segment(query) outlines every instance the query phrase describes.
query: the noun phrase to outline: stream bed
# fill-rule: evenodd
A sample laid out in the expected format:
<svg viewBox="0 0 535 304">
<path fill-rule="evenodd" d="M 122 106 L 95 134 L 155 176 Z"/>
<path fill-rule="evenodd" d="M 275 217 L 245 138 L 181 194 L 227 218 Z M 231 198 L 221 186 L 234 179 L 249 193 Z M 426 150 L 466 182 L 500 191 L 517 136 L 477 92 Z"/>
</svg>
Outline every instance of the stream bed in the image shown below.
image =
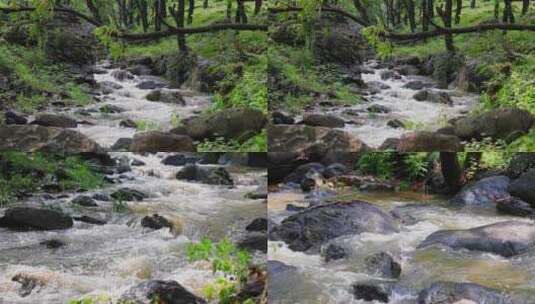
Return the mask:
<svg viewBox="0 0 535 304">
<path fill-rule="evenodd" d="M 391 193 L 365 193 L 354 190 L 342 190 L 329 198 L 328 202 L 358 200 L 369 202 L 387 212 L 394 210 L 402 217 L 411 216 L 411 223 L 400 224 L 400 232 L 390 234 L 364 233 L 339 237 L 328 242 L 346 248 L 348 253 L 346 258 L 326 262 L 319 253 L 292 251 L 285 242 L 269 241 L 268 250 L 268 260 L 281 262 L 287 265 L 288 270 L 280 270 L 282 274 L 277 276 L 280 280 L 270 281 L 270 303 L 278 304 L 287 303 L 316 304 L 323 303 L 351 303 L 360 304 L 381 302 L 356 299 L 353 295 L 352 284 L 372 281 L 395 282 L 388 304 L 416 304 L 419 291 L 438 281 L 471 282 L 524 298 L 526 302 L 519 303 L 535 303 L 535 255 L 531 252 L 508 258 L 489 253 L 433 247 L 418 248 L 419 244 L 432 233 L 444 229 L 466 229 L 511 220 L 533 222 L 522 218 L 497 215 L 495 210 L 481 209 L 458 209 L 448 206 L 446 198 L 409 192 Z M 288 188 L 269 194 L 268 205 L 269 219 L 276 224 L 295 212 L 286 211 L 287 204 L 306 207 L 312 198 L 295 189 Z M 385 251 L 396 259 L 401 266 L 401 276 L 397 279 L 384 279 L 365 270 L 365 257 Z"/>
<path fill-rule="evenodd" d="M 221 274 L 213 274 L 209 263 L 199 262 L 191 263 L 186 260 L 185 249 L 188 243 L 207 237 L 213 240 L 229 239 L 235 242 L 246 236 L 245 226 L 258 217 L 266 218 L 266 205 L 263 200 L 246 198 L 246 194 L 266 184 L 266 170 L 238 165 L 234 163 L 224 165 L 234 181 L 234 186 L 204 184 L 176 179 L 175 175 L 182 167 L 161 164 L 162 159 L 170 154 L 163 153 L 140 155 L 129 153 L 111 153 L 114 158 L 137 162 L 131 171 L 105 176 L 116 182 L 100 189 L 82 194 L 91 196 L 97 193 L 106 196 L 120 188 L 137 189 L 148 196 L 141 201 L 127 201 L 128 212 L 113 211 L 113 201 L 96 200 L 98 207 L 83 207 L 71 205 L 71 199 L 81 193 L 38 194 L 17 204 L 24 206 L 59 208 L 73 216 L 86 215 L 106 221 L 105 225 L 96 225 L 75 221 L 73 227 L 65 230 L 20 232 L 0 228 L 0 304 L 39 303 L 60 304 L 89 295 L 106 295 L 115 301 L 128 289 L 142 281 L 151 279 L 174 280 L 195 294 L 202 296 L 202 288 L 216 280 Z M 155 230 L 141 226 L 141 218 L 156 213 L 168 219 L 173 225 L 173 229 L 164 229 Z M 17 275 L 30 278 L 38 283 L 29 294 L 21 295 L 21 285 L 11 279 Z M 52 239 L 61 241 L 66 245 L 53 249 L 39 243 Z M 256 250 L 252 260 L 256 265 L 265 263 L 265 254 Z M 0 209 L 1 215 L 6 209 Z"/>
</svg>

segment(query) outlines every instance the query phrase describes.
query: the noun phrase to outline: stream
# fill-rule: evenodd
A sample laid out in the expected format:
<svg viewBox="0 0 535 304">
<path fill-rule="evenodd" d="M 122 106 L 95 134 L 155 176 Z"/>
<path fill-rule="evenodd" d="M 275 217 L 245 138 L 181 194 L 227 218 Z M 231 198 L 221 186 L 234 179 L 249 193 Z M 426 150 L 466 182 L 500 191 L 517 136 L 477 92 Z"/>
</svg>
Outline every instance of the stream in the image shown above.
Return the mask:
<svg viewBox="0 0 535 304">
<path fill-rule="evenodd" d="M 78 118 L 87 123 L 78 125 L 78 130 L 95 141 L 103 147 L 110 147 L 120 138 L 132 138 L 137 131 L 135 127 L 124 127 L 119 125 L 122 120 L 129 119 L 139 124 L 140 121 L 144 123 L 147 130 L 154 130 L 167 131 L 175 127 L 180 120 L 200 113 L 211 104 L 211 97 L 188 89 L 170 89 L 166 80 L 153 76 L 138 76 L 130 74 L 121 81 L 113 76 L 114 72 L 125 71 L 114 67 L 109 62 L 105 61 L 96 66 L 96 70 L 101 72 L 94 74 L 95 79 L 100 85 L 104 84 L 109 90 L 108 94 L 100 94 L 101 103 L 92 104 L 82 109 L 77 109 L 70 111 Z M 171 103 L 147 100 L 146 96 L 154 89 L 141 89 L 137 87 L 141 82 L 153 81 L 159 90 L 170 93 L 177 92 L 183 97 L 185 104 Z M 107 113 L 100 110 L 103 106 L 118 107 L 119 113 Z"/>
<path fill-rule="evenodd" d="M 109 194 L 119 188 L 131 188 L 145 193 L 148 197 L 139 202 L 127 201 L 129 212 L 112 211 L 113 201 L 98 201 L 98 207 L 84 207 L 74 206 L 69 202 L 80 193 L 38 194 L 20 203 L 20 205 L 59 208 L 74 216 L 85 215 L 105 220 L 106 225 L 96 225 L 75 221 L 72 228 L 64 230 L 16 232 L 0 228 L 0 304 L 37 303 L 63 304 L 70 300 L 89 295 L 108 295 L 115 301 L 128 289 L 142 281 L 150 279 L 175 280 L 193 293 L 203 296 L 202 288 L 219 278 L 220 274 L 213 274 L 209 262 L 188 263 L 185 256 L 186 245 L 193 241 L 200 241 L 204 236 L 216 241 L 226 237 L 235 242 L 246 235 L 245 226 L 257 217 L 266 217 L 266 205 L 262 201 L 245 198 L 246 194 L 266 183 L 266 170 L 253 168 L 229 163 L 225 167 L 234 180 L 234 186 L 220 186 L 177 180 L 174 174 L 183 167 L 163 165 L 161 159 L 169 154 L 162 153 L 142 155 L 129 153 L 111 153 L 112 157 L 142 161 L 145 165 L 131 166 L 132 171 L 106 176 L 117 181 L 101 189 L 83 193 L 90 196 L 96 193 Z M 173 224 L 174 228 L 154 230 L 140 226 L 141 218 L 156 213 L 164 217 Z M 22 285 L 11 280 L 16 274 L 34 278 L 39 282 L 29 295 L 23 297 L 18 293 Z M 51 249 L 39 243 L 51 239 L 62 240 L 66 245 L 56 249 Z M 265 254 L 256 251 L 252 261 L 257 264 L 265 262 Z M 0 208 L 0 215 L 6 210 Z"/>
<path fill-rule="evenodd" d="M 478 95 L 461 92 L 453 88 L 446 90 L 437 89 L 436 81 L 428 77 L 413 75 L 401 75 L 395 72 L 395 77 L 382 79 L 381 74 L 387 72 L 394 72 L 394 70 L 386 68 L 372 60 L 363 64 L 362 71 L 362 80 L 370 87 L 374 87 L 373 94 L 364 97 L 367 101 L 348 107 L 337 108 L 331 112 L 325 111 L 347 121 L 343 130 L 358 138 L 371 147 L 377 148 L 388 138 L 398 138 L 409 130 L 421 130 L 434 131 L 444 126 L 448 120 L 467 114 L 477 105 L 479 97 Z M 425 101 L 416 101 L 413 96 L 419 91 L 403 87 L 409 82 L 421 81 L 432 93 L 446 93 L 451 97 L 452 105 L 435 102 Z M 368 112 L 368 107 L 376 105 L 387 108 L 389 112 L 385 113 Z M 405 128 L 401 127 L 395 128 L 388 125 L 391 120 L 399 120 L 405 124 Z"/>
<path fill-rule="evenodd" d="M 348 257 L 327 262 L 318 254 L 293 251 L 283 242 L 270 241 L 268 247 L 269 253 L 268 260 L 281 262 L 291 267 L 295 267 L 295 271 L 285 273 L 285 279 L 270 283 L 270 302 L 275 304 L 290 303 L 310 304 L 329 303 L 337 304 L 348 303 L 362 304 L 367 303 L 380 303 L 354 299 L 352 292 L 352 285 L 358 282 L 365 282 L 371 280 L 387 280 L 365 272 L 364 260 L 366 256 L 380 252 L 387 252 L 397 259 L 401 265 L 401 275 L 396 284 L 388 303 L 393 304 L 416 304 L 418 292 L 436 281 L 470 282 L 525 297 L 529 303 L 535 303 L 535 255 L 528 253 L 510 258 L 474 251 L 443 249 L 432 247 L 417 249 L 418 244 L 435 231 L 445 229 L 465 229 L 509 220 L 530 221 L 521 218 L 498 215 L 494 210 L 480 209 L 456 209 L 448 206 L 445 198 L 409 192 L 391 193 L 366 193 L 348 189 L 339 191 L 330 201 L 364 200 L 371 203 L 386 211 L 396 210 L 402 214 L 411 215 L 417 223 L 401 225 L 401 232 L 388 235 L 369 233 L 339 237 L 329 242 L 349 249 Z M 269 194 L 268 211 L 270 220 L 278 224 L 284 219 L 295 212 L 286 211 L 286 205 L 290 203 L 299 206 L 306 206 L 311 199 L 298 190 L 288 188 Z"/>
</svg>

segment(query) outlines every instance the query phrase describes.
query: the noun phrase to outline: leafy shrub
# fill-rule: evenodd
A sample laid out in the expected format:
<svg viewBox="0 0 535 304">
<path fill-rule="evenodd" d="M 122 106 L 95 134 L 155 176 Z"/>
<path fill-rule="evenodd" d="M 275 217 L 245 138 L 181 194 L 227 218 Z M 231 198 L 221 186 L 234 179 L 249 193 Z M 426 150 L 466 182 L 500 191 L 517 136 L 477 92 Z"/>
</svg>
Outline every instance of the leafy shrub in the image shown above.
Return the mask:
<svg viewBox="0 0 535 304">
<path fill-rule="evenodd" d="M 411 153 L 404 156 L 403 162 L 406 171 L 410 180 L 417 180 L 423 177 L 427 174 L 428 170 L 428 157 L 427 153 Z"/>
<path fill-rule="evenodd" d="M 357 167 L 360 172 L 364 174 L 370 174 L 375 176 L 381 179 L 388 179 L 392 177 L 394 166 L 394 160 L 393 158 L 394 154 L 390 152 L 371 152 L 367 153 L 360 157 L 357 163 Z"/>
</svg>

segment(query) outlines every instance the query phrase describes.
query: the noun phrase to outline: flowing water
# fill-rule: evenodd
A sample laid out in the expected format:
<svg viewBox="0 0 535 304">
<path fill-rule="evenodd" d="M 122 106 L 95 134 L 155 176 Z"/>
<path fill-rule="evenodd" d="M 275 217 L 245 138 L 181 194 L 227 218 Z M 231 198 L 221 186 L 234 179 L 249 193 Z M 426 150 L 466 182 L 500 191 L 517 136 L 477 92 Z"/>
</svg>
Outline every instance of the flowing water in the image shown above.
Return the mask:
<svg viewBox="0 0 535 304">
<path fill-rule="evenodd" d="M 389 87 L 381 90 L 376 94 L 364 97 L 369 100 L 350 107 L 337 108 L 333 114 L 346 120 L 345 131 L 355 136 L 371 147 L 379 147 L 387 138 L 398 138 L 409 130 L 402 128 L 394 128 L 387 125 L 389 121 L 396 119 L 402 121 L 409 129 L 434 131 L 443 126 L 449 120 L 467 113 L 477 104 L 479 96 L 458 91 L 454 89 L 442 90 L 434 88 L 429 89 L 435 92 L 443 92 L 448 93 L 453 101 L 452 105 L 443 104 L 425 101 L 417 101 L 413 97 L 418 91 L 402 87 L 410 81 L 417 81 L 436 86 L 436 82 L 428 77 L 409 75 L 396 79 L 392 78 L 385 80 L 381 79 L 381 73 L 389 70 L 378 65 L 376 61 L 371 61 L 363 64 L 363 71 L 370 71 L 362 74 L 362 80 L 367 84 L 374 83 L 380 83 Z M 390 113 L 368 113 L 367 108 L 373 105 L 385 106 L 390 109 Z"/>
<path fill-rule="evenodd" d="M 107 224 L 101 226 L 78 222 L 70 229 L 57 231 L 15 232 L 0 228 L 0 304 L 31 303 L 59 304 L 86 295 L 107 295 L 116 300 L 125 290 L 146 279 L 175 280 L 198 295 L 202 295 L 202 288 L 217 279 L 221 274 L 212 274 L 210 265 L 201 262 L 191 263 L 186 261 L 184 250 L 187 244 L 205 237 L 217 240 L 227 237 L 235 241 L 244 236 L 245 226 L 255 218 L 266 216 L 266 205 L 260 200 L 245 199 L 245 194 L 266 183 L 265 170 L 229 165 L 227 169 L 234 179 L 235 187 L 210 185 L 176 180 L 174 176 L 180 167 L 167 166 L 160 163 L 164 153 L 144 156 L 116 152 L 113 156 L 135 158 L 145 162 L 144 166 L 132 167 L 132 171 L 110 177 L 119 178 L 121 183 L 87 193 L 110 193 L 117 188 L 128 187 L 147 193 L 149 197 L 140 202 L 127 202 L 130 212 L 121 213 L 112 211 L 112 202 L 97 201 L 100 207 L 83 207 L 73 208 L 70 201 L 77 193 L 69 193 L 64 197 L 53 199 L 38 196 L 22 203 L 23 205 L 48 206 L 62 209 L 76 216 L 82 214 L 107 220 Z M 155 230 L 142 227 L 140 223 L 142 217 L 155 213 L 164 216 L 172 222 L 175 228 Z M 17 274 L 36 279 L 39 283 L 29 296 L 22 297 L 17 293 L 22 285 L 10 279 Z M 67 245 L 57 249 L 49 249 L 38 243 L 51 239 L 60 239 Z M 265 255 L 256 253 L 254 257 L 256 264 L 265 261 Z"/>
<path fill-rule="evenodd" d="M 292 251 L 284 243 L 270 241 L 268 259 L 279 261 L 296 268 L 295 273 L 291 273 L 288 280 L 270 285 L 270 303 L 278 304 L 287 303 L 315 304 L 371 303 L 353 298 L 352 285 L 357 282 L 380 278 L 365 273 L 364 258 L 372 254 L 384 251 L 399 259 L 402 271 L 390 300 L 389 304 L 414 304 L 418 293 L 421 289 L 426 288 L 433 282 L 442 280 L 458 282 L 471 282 L 526 297 L 529 303 L 535 303 L 535 254 L 525 254 L 511 259 L 487 253 L 461 251 L 433 248 L 417 249 L 418 244 L 435 231 L 445 229 L 465 229 L 513 219 L 518 221 L 522 219 L 498 215 L 492 210 L 477 210 L 455 209 L 448 206 L 445 198 L 425 196 L 413 193 L 381 194 L 360 193 L 353 190 L 343 193 L 338 197 L 330 200 L 342 200 L 359 199 L 373 203 L 388 211 L 395 209 L 403 214 L 407 214 L 418 220 L 415 224 L 402 226 L 399 233 L 388 235 L 366 233 L 359 235 L 340 237 L 332 242 L 350 250 L 347 258 L 326 263 L 319 254 L 311 254 Z M 306 205 L 308 198 L 292 189 L 276 193 L 270 193 L 268 203 L 269 217 L 273 222 L 278 223 L 293 212 L 284 211 L 287 203 Z"/>
<path fill-rule="evenodd" d="M 135 86 L 144 81 L 166 82 L 162 78 L 151 76 L 136 76 L 132 79 L 118 80 L 113 77 L 112 73 L 119 70 L 110 66 L 108 62 L 104 62 L 96 67 L 106 73 L 94 74 L 95 80 L 99 83 L 109 82 L 120 86 L 123 88 L 113 89 L 109 95 L 101 95 L 102 102 L 90 106 L 85 108 L 91 117 L 76 115 L 80 119 L 88 121 L 90 124 L 79 124 L 78 129 L 104 147 L 110 147 L 120 138 L 132 138 L 136 132 L 136 128 L 127 128 L 119 126 L 120 120 L 129 119 L 144 123 L 148 129 L 155 129 L 163 131 L 168 131 L 181 120 L 199 113 L 211 104 L 211 95 L 201 95 L 197 92 L 185 89 L 160 89 L 164 91 L 179 92 L 184 97 L 186 104 L 184 105 L 150 101 L 145 96 L 153 90 L 140 89 Z M 98 111 L 104 105 L 116 106 L 124 109 L 119 113 L 102 113 Z M 80 109 L 75 109 L 72 114 L 80 113 Z"/>
</svg>

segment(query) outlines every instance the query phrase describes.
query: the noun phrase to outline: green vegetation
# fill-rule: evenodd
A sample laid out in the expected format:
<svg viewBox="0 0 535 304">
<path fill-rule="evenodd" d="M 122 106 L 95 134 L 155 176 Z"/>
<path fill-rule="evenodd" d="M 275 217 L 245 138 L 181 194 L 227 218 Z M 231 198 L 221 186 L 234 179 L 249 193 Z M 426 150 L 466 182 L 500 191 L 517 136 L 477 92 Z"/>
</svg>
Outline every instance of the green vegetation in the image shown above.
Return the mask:
<svg viewBox="0 0 535 304">
<path fill-rule="evenodd" d="M 59 96 L 66 92 L 67 98 L 63 101 L 76 105 L 81 105 L 86 104 L 91 100 L 86 88 L 76 84 L 72 80 L 64 81 L 71 77 L 66 66 L 57 62 L 53 62 L 47 58 L 45 52 L 41 49 L 33 47 L 26 47 L 9 44 L 0 44 L 0 74 L 7 72 L 12 80 L 11 84 L 15 89 L 12 91 L 3 91 L 0 88 L 0 99 L 5 100 L 7 103 L 2 106 L 9 106 L 24 112 L 31 113 L 47 105 L 51 95 Z M 16 92 L 16 96 L 12 97 L 12 92 Z"/>
<path fill-rule="evenodd" d="M 0 206 L 12 203 L 21 195 L 35 191 L 38 191 L 41 186 L 51 182 L 55 179 L 59 179 L 59 186 L 63 189 L 83 189 L 87 190 L 97 188 L 103 185 L 104 181 L 102 176 L 93 170 L 90 164 L 76 156 L 62 157 L 39 153 L 5 152 L 0 154 L 0 163 L 4 168 L 0 173 Z"/>
<path fill-rule="evenodd" d="M 198 243 L 191 243 L 186 250 L 187 257 L 190 262 L 198 261 L 202 260 L 211 262 L 213 273 L 223 273 L 223 277 L 219 278 L 215 283 L 204 288 L 205 298 L 211 301 L 217 297 L 220 304 L 231 304 L 233 298 L 239 290 L 239 286 L 247 282 L 251 260 L 250 254 L 246 251 L 238 249 L 230 240 L 224 239 L 216 243 L 213 242 L 208 239 L 204 239 Z"/>
<path fill-rule="evenodd" d="M 242 143 L 236 140 L 232 140 L 228 141 L 222 138 L 219 138 L 211 141 L 207 140 L 200 143 L 197 147 L 197 152 L 225 152 L 229 151 L 238 152 L 262 152 L 267 151 L 267 133 L 265 129 L 262 133 L 258 134 Z"/>
<path fill-rule="evenodd" d="M 395 163 L 394 158 L 396 153 L 390 152 L 376 153 L 372 152 L 371 153 L 367 153 L 360 157 L 358 161 L 357 166 L 358 171 L 364 174 L 369 174 L 377 177 L 381 179 L 390 179 L 393 174 Z"/>
</svg>

